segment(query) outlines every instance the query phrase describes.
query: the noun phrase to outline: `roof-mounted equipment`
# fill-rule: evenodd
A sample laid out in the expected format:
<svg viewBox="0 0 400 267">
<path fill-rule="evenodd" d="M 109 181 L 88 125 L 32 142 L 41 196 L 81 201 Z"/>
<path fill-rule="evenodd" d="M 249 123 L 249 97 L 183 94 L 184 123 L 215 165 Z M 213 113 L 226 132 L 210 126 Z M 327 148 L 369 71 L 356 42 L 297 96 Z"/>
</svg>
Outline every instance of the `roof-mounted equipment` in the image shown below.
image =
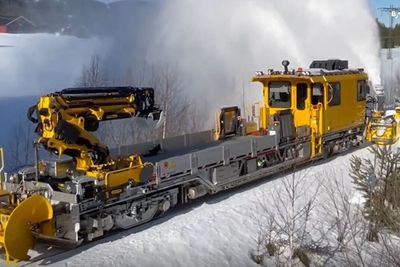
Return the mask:
<svg viewBox="0 0 400 267">
<path fill-rule="evenodd" d="M 332 59 L 330 60 L 316 60 L 311 63 L 310 68 L 311 69 L 317 69 L 336 70 L 341 70 L 348 69 L 348 61 L 346 60 Z"/>
</svg>

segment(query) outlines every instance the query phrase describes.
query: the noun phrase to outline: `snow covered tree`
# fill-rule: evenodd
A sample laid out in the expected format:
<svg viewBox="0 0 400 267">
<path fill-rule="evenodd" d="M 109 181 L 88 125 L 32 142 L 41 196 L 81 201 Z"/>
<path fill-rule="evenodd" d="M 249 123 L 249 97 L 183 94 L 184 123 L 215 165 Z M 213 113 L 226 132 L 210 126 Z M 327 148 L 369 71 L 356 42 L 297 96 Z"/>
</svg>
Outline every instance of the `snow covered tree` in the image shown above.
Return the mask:
<svg viewBox="0 0 400 267">
<path fill-rule="evenodd" d="M 81 75 L 78 80 L 77 82 L 77 86 L 88 87 L 93 87 L 106 86 L 107 84 L 107 78 L 105 70 L 100 59 L 100 55 L 95 54 L 93 55 L 92 55 L 91 59 L 88 65 L 84 65 L 82 68 Z"/>
<path fill-rule="evenodd" d="M 370 149 L 374 156 L 374 160 L 368 159 L 362 159 L 353 155 L 351 162 L 351 170 L 350 174 L 357 189 L 361 191 L 365 199 L 364 208 L 364 216 L 370 223 L 369 231 L 367 237 L 368 241 L 378 241 L 378 233 L 380 229 L 387 228 L 400 234 L 400 156 L 400 151 L 394 152 L 390 146 L 374 146 Z"/>
<path fill-rule="evenodd" d="M 311 219 L 313 211 L 317 204 L 316 200 L 321 187 L 321 182 L 316 179 L 312 181 L 313 186 L 310 191 L 310 181 L 307 181 L 308 175 L 308 171 L 300 171 L 286 177 L 282 178 L 281 186 L 274 189 L 272 193 L 268 194 L 269 201 L 259 201 L 263 212 L 259 220 L 260 229 L 257 240 L 257 248 L 255 253 L 251 253 L 250 257 L 257 263 L 264 266 L 297 266 L 301 264 L 305 266 L 311 266 L 311 252 L 314 248 L 315 242 L 311 234 L 315 226 Z"/>
<path fill-rule="evenodd" d="M 100 56 L 97 54 L 93 54 L 88 64 L 82 66 L 81 74 L 76 82 L 76 87 L 101 87 L 107 85 L 107 77 L 105 68 L 102 63 Z M 104 143 L 110 144 L 110 141 L 114 141 L 120 135 L 115 134 L 116 129 L 121 129 L 113 126 L 113 122 L 109 121 L 110 122 L 105 122 L 101 123 L 99 128 L 95 135 Z"/>
<path fill-rule="evenodd" d="M 177 70 L 169 65 L 154 66 L 154 65 L 149 66 L 145 64 L 138 64 L 139 68 L 128 67 L 125 75 L 126 83 L 135 86 L 142 86 L 153 87 L 155 91 L 156 104 L 159 104 L 165 115 L 165 121 L 162 127 L 157 132 L 157 137 L 163 138 L 195 132 L 201 130 L 203 127 L 202 118 L 196 104 L 186 92 L 183 87 Z"/>
<path fill-rule="evenodd" d="M 11 159 L 9 168 L 12 169 L 34 163 L 34 151 L 33 144 L 35 137 L 34 130 L 31 123 L 26 123 L 20 118 L 17 125 L 14 128 L 14 133 L 9 142 L 10 146 L 10 157 Z"/>
<path fill-rule="evenodd" d="M 202 126 L 200 117 L 196 108 L 196 104 L 186 95 L 179 79 L 178 72 L 167 66 L 159 69 L 154 86 L 156 94 L 157 103 L 160 103 L 160 105 L 165 114 L 166 118 L 161 133 L 162 138 L 190 133 L 197 131 Z"/>
<path fill-rule="evenodd" d="M 155 139 L 163 138 L 195 132 L 201 130 L 203 124 L 199 112 L 196 105 L 185 93 L 180 81 L 179 76 L 177 71 L 167 65 L 149 68 L 146 64 L 140 64 L 128 66 L 124 72 L 124 76 L 120 82 L 108 78 L 113 76 L 112 71 L 106 68 L 103 64 L 100 56 L 95 54 L 91 58 L 90 62 L 82 67 L 81 75 L 77 81 L 76 85 L 84 87 L 98 87 L 110 85 L 140 87 L 152 87 L 155 91 L 156 104 L 159 104 L 165 115 L 165 121 L 163 126 L 158 129 L 151 127 L 146 127 L 142 120 L 138 118 L 129 118 L 121 120 L 102 122 L 98 130 L 95 134 L 102 143 L 106 144 L 111 148 L 117 148 L 120 152 L 122 147 Z"/>
</svg>

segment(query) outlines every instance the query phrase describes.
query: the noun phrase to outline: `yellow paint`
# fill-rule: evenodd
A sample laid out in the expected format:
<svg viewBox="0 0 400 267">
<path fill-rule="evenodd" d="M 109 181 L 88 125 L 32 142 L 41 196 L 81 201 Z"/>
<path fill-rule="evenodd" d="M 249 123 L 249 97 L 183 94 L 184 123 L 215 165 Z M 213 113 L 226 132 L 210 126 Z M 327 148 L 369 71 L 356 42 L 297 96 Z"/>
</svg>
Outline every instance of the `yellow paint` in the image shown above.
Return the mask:
<svg viewBox="0 0 400 267">
<path fill-rule="evenodd" d="M 368 77 L 365 73 L 355 73 L 353 74 L 327 75 L 308 75 L 300 74 L 296 75 L 286 74 L 262 75 L 253 77 L 252 81 L 263 83 L 263 97 L 264 105 L 260 109 L 260 128 L 268 128 L 269 120 L 278 112 L 285 110 L 290 110 L 293 115 L 295 127 L 306 126 L 310 127 L 311 131 L 311 150 L 312 158 L 322 154 L 322 138 L 326 135 L 341 132 L 363 126 L 365 122 L 365 100 L 357 101 L 358 81 L 367 81 Z M 272 82 L 290 82 L 290 107 L 284 108 L 271 106 L 269 103 L 269 84 Z M 330 85 L 337 82 L 340 83 L 340 104 L 335 106 L 330 105 L 332 98 L 329 98 Z M 296 97 L 301 84 L 307 85 L 307 94 L 304 101 L 304 105 L 298 105 L 303 102 Z M 312 88 L 313 84 L 319 84 L 322 86 L 323 96 L 318 103 L 317 98 L 314 94 L 314 102 Z"/>
<path fill-rule="evenodd" d="M 260 125 L 260 129 L 264 129 L 264 130 L 268 128 L 268 123 L 269 119 L 268 108 L 267 110 L 266 106 L 261 106 L 260 109 L 260 122 L 259 120 Z"/>
<path fill-rule="evenodd" d="M 100 181 L 104 181 L 105 186 L 107 190 L 113 190 L 126 184 L 130 182 L 137 184 L 141 184 L 141 175 L 144 165 L 140 156 L 136 155 L 132 155 L 125 158 L 120 158 L 111 164 L 108 169 L 104 166 L 100 166 L 98 170 L 90 171 L 86 173 L 87 177 L 95 179 Z"/>
<path fill-rule="evenodd" d="M 250 134 L 256 132 L 257 132 L 258 128 L 257 130 L 257 123 L 253 122 L 245 122 L 244 127 L 246 136 L 248 134 Z"/>
<path fill-rule="evenodd" d="M 39 128 L 39 138 L 38 142 L 44 146 L 48 150 L 56 152 L 60 156 L 66 154 L 74 158 L 75 167 L 74 171 L 79 172 L 91 178 L 104 182 L 107 189 L 115 188 L 131 181 L 138 183 L 140 182 L 140 176 L 143 166 L 141 158 L 135 154 L 122 159 L 114 160 L 109 156 L 103 161 L 97 163 L 92 154 L 95 148 L 103 148 L 106 152 L 107 148 L 87 129 L 85 129 L 85 120 L 90 119 L 95 123 L 99 123 L 100 121 L 117 119 L 120 117 L 132 117 L 136 115 L 137 111 L 135 95 L 123 96 L 113 96 L 101 98 L 94 98 L 82 100 L 77 100 L 66 98 L 62 95 L 58 94 L 51 94 L 40 98 L 36 106 L 38 112 Z M 75 141 L 63 140 L 58 136 L 56 129 L 62 123 L 68 123 L 69 127 L 68 131 L 73 131 L 75 135 L 79 136 L 79 142 Z"/>
<path fill-rule="evenodd" d="M 380 112 L 376 111 L 372 114 L 372 119 L 368 122 L 366 130 L 366 140 L 367 140 L 378 145 L 390 145 L 396 143 L 399 138 L 398 134 L 400 133 L 399 129 L 400 123 L 399 124 L 400 118 L 399 114 L 400 109 L 396 109 L 396 114 L 393 116 L 389 116 L 388 118 L 384 118 Z"/>
<path fill-rule="evenodd" d="M 105 176 L 105 184 L 108 190 L 109 189 L 116 188 L 122 185 L 126 184 L 131 181 L 137 183 L 141 182 L 140 181 L 140 175 L 142 171 L 142 168 L 135 166 L 136 167 L 131 167 L 124 169 L 119 169 L 114 171 L 108 172 Z"/>
<path fill-rule="evenodd" d="M 56 152 L 61 156 L 68 150 L 80 151 L 74 156 L 76 164 L 77 171 L 88 171 L 98 168 L 90 156 L 90 152 L 94 146 L 102 146 L 95 136 L 85 129 L 85 118 L 92 118 L 96 121 L 110 120 L 118 118 L 117 114 L 122 114 L 127 117 L 133 117 L 136 113 L 136 108 L 135 99 L 133 95 L 125 97 L 96 98 L 85 100 L 78 100 L 76 101 L 67 99 L 60 95 L 56 95 L 51 94 L 46 96 L 41 97 L 37 105 L 37 109 L 39 112 L 39 142 L 49 149 Z M 78 134 L 81 140 L 86 140 L 84 144 L 79 144 L 62 140 L 57 137 L 56 128 L 62 122 L 69 123 Z"/>
</svg>

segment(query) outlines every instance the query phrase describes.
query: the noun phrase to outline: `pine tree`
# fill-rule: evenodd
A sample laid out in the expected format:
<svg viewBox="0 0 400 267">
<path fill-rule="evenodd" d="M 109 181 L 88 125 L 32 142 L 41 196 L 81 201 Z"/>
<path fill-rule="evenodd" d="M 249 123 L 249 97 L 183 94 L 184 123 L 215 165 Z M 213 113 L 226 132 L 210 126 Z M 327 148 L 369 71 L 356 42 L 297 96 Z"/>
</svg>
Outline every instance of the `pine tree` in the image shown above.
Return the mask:
<svg viewBox="0 0 400 267">
<path fill-rule="evenodd" d="M 357 190 L 361 191 L 365 199 L 364 208 L 364 216 L 370 223 L 367 239 L 371 241 L 378 241 L 378 231 L 383 228 L 389 229 L 398 233 L 400 232 L 399 222 L 400 200 L 400 152 L 393 152 L 390 146 L 373 146 L 370 151 L 374 154 L 374 159 L 362 159 L 353 155 L 351 162 L 351 167 L 350 174 Z"/>
</svg>

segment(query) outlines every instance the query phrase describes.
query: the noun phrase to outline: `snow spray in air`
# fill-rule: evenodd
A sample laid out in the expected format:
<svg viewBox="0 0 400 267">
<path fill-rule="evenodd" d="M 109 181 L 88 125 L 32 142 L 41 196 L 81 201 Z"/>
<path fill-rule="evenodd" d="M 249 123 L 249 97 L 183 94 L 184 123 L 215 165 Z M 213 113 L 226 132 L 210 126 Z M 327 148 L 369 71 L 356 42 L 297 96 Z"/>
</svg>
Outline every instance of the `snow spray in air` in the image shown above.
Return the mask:
<svg viewBox="0 0 400 267">
<path fill-rule="evenodd" d="M 259 0 L 244 1 L 238 0 L 188 0 L 184 1 L 168 0 L 162 5 L 152 40 L 147 50 L 147 61 L 154 63 L 171 63 L 177 65 L 185 89 L 200 101 L 202 106 L 214 109 L 224 105 L 237 105 L 241 103 L 243 86 L 248 96 L 257 91 L 257 96 L 247 101 L 260 101 L 261 92 L 258 86 L 250 86 L 249 80 L 254 71 L 270 68 L 280 69 L 282 59 L 290 59 L 292 68 L 308 67 L 312 60 L 337 58 L 349 60 L 350 67 L 364 67 L 374 82 L 379 84 L 380 78 L 379 40 L 377 25 L 366 0 L 328 0 L 324 1 L 312 0 L 303 1 Z"/>
</svg>

